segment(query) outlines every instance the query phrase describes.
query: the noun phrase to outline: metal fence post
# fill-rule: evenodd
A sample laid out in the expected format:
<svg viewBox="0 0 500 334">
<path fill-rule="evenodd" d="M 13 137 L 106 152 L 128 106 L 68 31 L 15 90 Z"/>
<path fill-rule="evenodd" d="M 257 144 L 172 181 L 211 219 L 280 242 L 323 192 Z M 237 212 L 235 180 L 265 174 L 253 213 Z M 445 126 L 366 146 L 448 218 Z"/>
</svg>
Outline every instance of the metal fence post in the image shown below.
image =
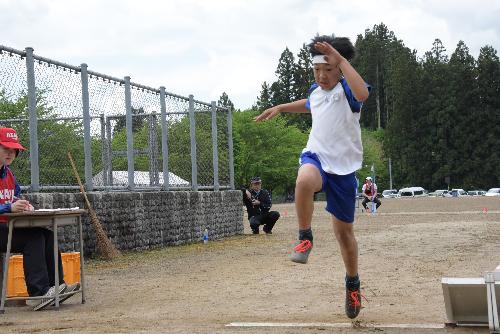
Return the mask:
<svg viewBox="0 0 500 334">
<path fill-rule="evenodd" d="M 101 130 L 100 128 L 101 134 L 101 140 L 102 152 L 101 156 L 103 169 L 102 172 L 103 181 L 103 185 L 106 186 L 108 185 L 108 175 L 107 177 L 108 170 L 108 166 L 107 168 L 108 163 L 106 155 L 107 155 L 107 149 L 106 130 L 105 119 L 104 114 L 101 113 L 100 116 Z"/>
<path fill-rule="evenodd" d="M 31 191 L 38 192 L 40 188 L 39 179 L 39 163 L 38 138 L 37 121 L 38 123 L 36 104 L 36 91 L 34 65 L 34 54 L 33 56 L 34 49 L 30 47 L 25 48 L 26 54 L 27 85 L 28 91 L 28 101 L 29 123 L 30 145 L 29 149 L 30 157 L 31 187 Z"/>
<path fill-rule="evenodd" d="M 113 156 L 112 149 L 112 140 L 111 121 L 109 117 L 106 117 L 105 123 L 106 139 L 106 157 L 105 155 L 106 161 L 106 170 L 105 174 L 107 179 L 107 184 L 104 185 L 113 185 L 113 175 L 112 160 Z"/>
<path fill-rule="evenodd" d="M 166 99 L 165 87 L 161 86 L 160 89 L 160 95 L 161 117 L 161 123 L 162 133 L 161 140 L 162 154 L 163 160 L 162 158 L 163 180 L 163 189 L 168 192 L 169 188 L 169 184 L 168 149 L 168 129 L 166 115 L 166 106 L 165 97 Z"/>
<path fill-rule="evenodd" d="M 83 63 L 80 65 L 81 71 L 82 96 L 83 116 L 84 140 L 85 171 L 85 181 L 86 187 L 88 191 L 93 191 L 92 170 L 91 141 L 90 130 L 90 113 L 89 100 L 88 81 L 87 64 Z"/>
<path fill-rule="evenodd" d="M 212 130 L 212 136 L 213 158 L 213 173 L 214 191 L 219 191 L 219 178 L 218 163 L 219 165 L 218 156 L 218 149 L 217 126 L 217 114 L 216 102 L 212 100 L 211 104 L 211 108 Z"/>
<path fill-rule="evenodd" d="M 131 77 L 127 76 L 124 78 L 125 82 L 125 97 L 126 119 L 126 127 L 127 149 L 128 175 L 128 187 L 131 191 L 135 189 L 134 176 L 134 158 L 133 135 L 133 121 L 132 117 L 131 96 L 131 89 L 130 78 Z"/>
<path fill-rule="evenodd" d="M 230 185 L 231 189 L 235 190 L 234 179 L 234 160 L 233 145 L 232 124 L 232 111 L 231 107 L 227 107 L 228 111 L 227 124 L 228 137 L 229 163 L 229 167 Z"/>
<path fill-rule="evenodd" d="M 197 155 L 196 148 L 197 150 L 196 143 L 196 127 L 194 111 L 194 95 L 189 95 L 189 109 L 190 131 L 191 153 L 192 177 L 192 191 L 198 191 L 197 170 Z"/>
<path fill-rule="evenodd" d="M 158 175 L 157 156 L 156 152 L 157 148 L 156 141 L 157 140 L 156 135 L 156 115 L 154 111 L 148 117 L 149 142 L 148 148 L 149 162 L 149 171 L 150 185 L 153 186 L 153 185 L 158 186 Z"/>
</svg>

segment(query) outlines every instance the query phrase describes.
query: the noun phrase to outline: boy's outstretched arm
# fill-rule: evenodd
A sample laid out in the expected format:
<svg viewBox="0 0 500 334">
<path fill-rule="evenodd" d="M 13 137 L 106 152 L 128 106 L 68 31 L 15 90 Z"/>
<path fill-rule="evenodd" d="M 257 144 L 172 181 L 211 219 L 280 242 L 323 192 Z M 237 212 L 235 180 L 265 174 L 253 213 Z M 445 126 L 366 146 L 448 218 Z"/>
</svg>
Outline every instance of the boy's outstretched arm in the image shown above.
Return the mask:
<svg viewBox="0 0 500 334">
<path fill-rule="evenodd" d="M 281 112 L 300 113 L 307 113 L 310 111 L 306 107 L 306 103 L 307 99 L 304 99 L 292 102 L 278 105 L 265 110 L 261 114 L 254 118 L 256 122 L 268 120 L 275 117 Z"/>
<path fill-rule="evenodd" d="M 326 56 L 325 60 L 332 66 L 338 66 L 341 71 L 357 101 L 363 102 L 369 97 L 369 92 L 364 80 L 359 74 L 352 66 L 347 59 L 346 59 L 334 48 L 329 44 L 325 42 L 319 42 L 315 44 L 315 48 L 320 52 Z"/>
</svg>

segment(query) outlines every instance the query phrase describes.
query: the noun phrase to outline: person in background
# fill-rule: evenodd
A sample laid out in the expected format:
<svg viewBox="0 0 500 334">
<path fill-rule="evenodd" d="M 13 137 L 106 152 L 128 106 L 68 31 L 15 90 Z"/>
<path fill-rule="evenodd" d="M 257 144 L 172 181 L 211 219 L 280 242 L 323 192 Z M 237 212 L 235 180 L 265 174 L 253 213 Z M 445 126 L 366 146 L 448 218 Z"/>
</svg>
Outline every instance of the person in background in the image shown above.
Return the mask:
<svg viewBox="0 0 500 334">
<path fill-rule="evenodd" d="M 259 229 L 260 225 L 264 225 L 263 230 L 266 234 L 272 234 L 273 227 L 280 217 L 279 211 L 270 211 L 272 204 L 271 197 L 266 189 L 262 189 L 262 181 L 260 177 L 253 177 L 251 180 L 249 189 L 243 189 L 243 202 L 246 207 L 248 215 L 248 218 L 253 234 L 259 234 Z"/>
<path fill-rule="evenodd" d="M 362 187 L 362 193 L 364 197 L 362 204 L 365 210 L 367 210 L 367 203 L 372 202 L 376 204 L 376 209 L 380 208 L 381 203 L 379 199 L 377 197 L 377 187 L 370 176 L 366 177 L 365 182 Z M 372 210 L 371 206 L 369 210 Z"/>
<path fill-rule="evenodd" d="M 34 227 L 30 228 L 21 228 L 13 230 L 11 251 L 23 254 L 23 265 L 27 289 L 30 297 L 43 296 L 43 299 L 28 300 L 28 305 L 33 306 L 35 311 L 40 310 L 55 302 L 55 287 L 54 241 L 52 231 L 44 228 Z M 28 200 L 21 199 L 21 190 L 12 171 L 9 167 L 21 151 L 26 150 L 19 142 L 16 131 L 11 128 L 0 128 L 0 247 L 0 251 L 5 252 L 7 248 L 8 230 L 8 218 L 2 213 L 17 213 L 25 211 L 34 211 L 33 207 Z M 61 256 L 59 251 L 58 265 L 59 275 L 59 293 L 78 291 L 80 284 L 65 285 Z M 73 295 L 65 295 L 60 298 L 61 303 Z"/>
</svg>

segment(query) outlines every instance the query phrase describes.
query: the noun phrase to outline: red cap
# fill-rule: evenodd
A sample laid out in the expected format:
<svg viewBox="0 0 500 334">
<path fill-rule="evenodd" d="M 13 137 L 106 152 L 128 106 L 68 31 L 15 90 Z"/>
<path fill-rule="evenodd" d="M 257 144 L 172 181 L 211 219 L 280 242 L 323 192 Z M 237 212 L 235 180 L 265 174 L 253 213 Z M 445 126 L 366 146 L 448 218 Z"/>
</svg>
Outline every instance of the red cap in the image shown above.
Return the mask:
<svg viewBox="0 0 500 334">
<path fill-rule="evenodd" d="M 21 150 L 27 150 L 19 143 L 17 134 L 15 130 L 11 128 L 0 128 L 0 145 L 1 145 L 7 148 Z"/>
</svg>

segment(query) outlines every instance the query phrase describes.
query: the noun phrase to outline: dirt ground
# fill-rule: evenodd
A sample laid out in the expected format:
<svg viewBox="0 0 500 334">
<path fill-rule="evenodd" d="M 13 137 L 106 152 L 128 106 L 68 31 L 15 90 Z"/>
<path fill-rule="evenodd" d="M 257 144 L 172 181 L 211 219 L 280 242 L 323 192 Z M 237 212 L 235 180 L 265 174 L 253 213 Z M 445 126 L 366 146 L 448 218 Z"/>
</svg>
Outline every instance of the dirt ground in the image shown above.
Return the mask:
<svg viewBox="0 0 500 334">
<path fill-rule="evenodd" d="M 312 225 L 316 242 L 307 265 L 291 263 L 288 258 L 296 238 L 297 225 L 293 203 L 272 206 L 283 215 L 271 235 L 251 235 L 245 223 L 245 235 L 227 239 L 137 253 L 128 253 L 116 262 L 88 261 L 86 266 L 87 280 L 87 302 L 82 305 L 78 296 L 68 300 L 58 312 L 53 309 L 34 313 L 29 307 L 10 307 L 0 318 L 0 333 L 290 333 L 489 333 L 487 328 L 418 329 L 418 325 L 443 325 L 446 320 L 441 284 L 441 277 L 478 277 L 500 265 L 500 197 L 463 198 L 382 199 L 382 206 L 375 215 L 358 211 L 355 226 L 359 246 L 362 289 L 368 301 L 351 328 L 331 327 L 335 324 L 351 326 L 351 321 L 344 315 L 344 268 L 323 202 L 317 202 Z M 304 327 L 229 327 L 225 325 L 239 322 L 310 323 Z M 411 324 L 407 329 L 383 327 L 391 324 Z"/>
</svg>

